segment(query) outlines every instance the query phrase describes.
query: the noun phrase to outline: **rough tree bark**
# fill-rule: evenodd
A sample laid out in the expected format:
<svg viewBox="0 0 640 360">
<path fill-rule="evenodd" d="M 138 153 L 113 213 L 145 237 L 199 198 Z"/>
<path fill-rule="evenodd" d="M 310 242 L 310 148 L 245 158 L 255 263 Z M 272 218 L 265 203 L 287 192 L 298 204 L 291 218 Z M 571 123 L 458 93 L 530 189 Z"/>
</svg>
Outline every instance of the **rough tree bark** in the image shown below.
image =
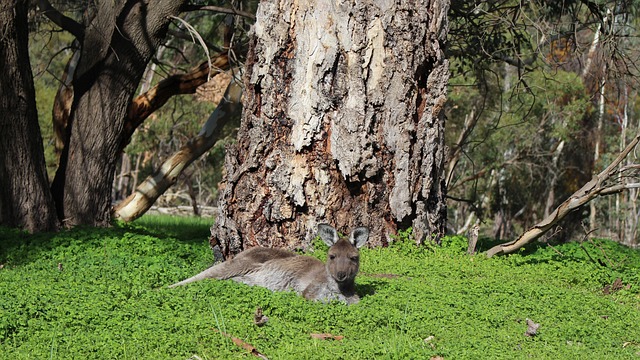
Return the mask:
<svg viewBox="0 0 640 360">
<path fill-rule="evenodd" d="M 228 147 L 218 215 L 212 229 L 212 244 L 219 244 L 226 256 L 251 246 L 306 247 L 314 237 L 318 222 L 329 222 L 343 231 L 358 225 L 368 226 L 372 231 L 371 244 L 383 246 L 398 229 L 411 226 L 418 242 L 444 234 L 446 215 L 443 174 L 445 153 L 443 108 L 449 74 L 443 50 L 448 27 L 447 16 L 449 1 L 418 1 L 406 2 L 374 1 L 350 2 L 319 0 L 301 2 L 266 0 L 259 3 L 254 39 L 248 56 L 244 109 L 237 145 Z"/>
<path fill-rule="evenodd" d="M 0 98 L 0 183 L 0 225 L 23 228 L 33 232 L 56 229 L 58 225 L 52 196 L 49 191 L 49 184 L 46 173 L 41 133 L 39 127 L 35 99 L 35 93 L 28 53 L 27 1 L 1 1 L 0 7 L 0 88 L 3 94 Z"/>
</svg>

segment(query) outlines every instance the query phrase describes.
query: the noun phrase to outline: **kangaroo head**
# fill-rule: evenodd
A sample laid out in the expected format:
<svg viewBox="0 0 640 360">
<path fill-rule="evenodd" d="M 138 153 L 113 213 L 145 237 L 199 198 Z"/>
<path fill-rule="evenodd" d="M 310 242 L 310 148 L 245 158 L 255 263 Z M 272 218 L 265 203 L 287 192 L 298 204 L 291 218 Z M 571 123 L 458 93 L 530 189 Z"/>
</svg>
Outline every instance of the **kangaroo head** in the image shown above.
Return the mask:
<svg viewBox="0 0 640 360">
<path fill-rule="evenodd" d="M 319 224 L 319 234 L 322 239 L 330 248 L 328 252 L 326 267 L 329 274 L 339 284 L 349 283 L 353 282 L 359 270 L 359 252 L 358 248 L 362 247 L 367 241 L 369 236 L 369 230 L 364 227 L 359 227 L 353 230 L 348 239 L 340 239 L 337 232 L 332 226 L 325 224 Z"/>
</svg>

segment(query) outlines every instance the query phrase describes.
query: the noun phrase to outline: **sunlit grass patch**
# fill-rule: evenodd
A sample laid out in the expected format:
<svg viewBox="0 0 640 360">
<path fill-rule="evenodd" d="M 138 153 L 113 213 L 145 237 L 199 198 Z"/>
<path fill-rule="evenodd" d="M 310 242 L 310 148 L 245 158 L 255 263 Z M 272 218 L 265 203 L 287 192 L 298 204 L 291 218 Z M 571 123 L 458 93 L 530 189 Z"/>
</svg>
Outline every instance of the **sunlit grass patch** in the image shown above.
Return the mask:
<svg viewBox="0 0 640 360">
<path fill-rule="evenodd" d="M 466 240 L 459 237 L 446 238 L 441 247 L 429 245 L 418 248 L 409 240 L 399 239 L 388 248 L 361 249 L 361 274 L 357 280 L 361 303 L 350 306 L 309 302 L 292 293 L 278 293 L 229 281 L 206 280 L 171 290 L 165 286 L 192 275 L 211 265 L 212 257 L 207 240 L 211 223 L 203 219 L 144 218 L 131 225 L 119 225 L 109 229 L 77 229 L 54 234 L 29 235 L 2 228 L 0 235 L 0 358 L 13 359 L 127 358 L 136 359 L 186 359 L 195 356 L 205 359 L 252 358 L 232 337 L 272 359 L 428 359 L 437 355 L 449 359 L 508 358 L 598 358 L 609 359 L 640 358 L 640 253 L 606 240 L 541 247 L 506 257 L 466 256 Z M 536 337 L 525 337 L 527 317 L 540 324 Z M 254 325 L 254 313 L 259 307 L 270 320 L 263 326 Z M 318 249 L 312 255 L 324 259 L 324 250 Z"/>
</svg>

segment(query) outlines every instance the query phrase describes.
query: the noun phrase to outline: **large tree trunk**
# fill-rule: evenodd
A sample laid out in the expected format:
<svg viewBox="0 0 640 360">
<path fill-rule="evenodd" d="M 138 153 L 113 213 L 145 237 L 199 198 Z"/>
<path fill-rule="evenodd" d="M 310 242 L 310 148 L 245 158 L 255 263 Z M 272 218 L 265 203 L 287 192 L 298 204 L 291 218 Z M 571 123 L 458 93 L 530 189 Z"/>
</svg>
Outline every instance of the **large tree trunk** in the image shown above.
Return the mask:
<svg viewBox="0 0 640 360">
<path fill-rule="evenodd" d="M 2 35 L 0 35 L 0 88 L 4 92 L 0 99 L 0 183 L 0 224 L 7 226 L 24 228 L 31 231 L 54 230 L 58 223 L 46 173 L 42 141 L 38 121 L 35 99 L 35 93 L 30 65 L 28 59 L 27 1 L 1 1 L 0 6 L 0 24 L 2 24 Z"/>
<path fill-rule="evenodd" d="M 123 131 L 128 108 L 147 64 L 166 34 L 171 15 L 177 14 L 182 1 L 157 1 L 151 3 L 138 1 L 102 1 L 97 4 L 95 16 L 84 32 L 81 57 L 73 82 L 74 92 L 73 103 L 67 127 L 67 139 L 53 185 L 53 190 L 60 218 L 68 225 L 84 224 L 101 226 L 109 224 L 111 209 L 111 189 L 119 150 L 125 138 Z"/>
<path fill-rule="evenodd" d="M 335 224 L 342 231 L 357 225 L 368 226 L 372 231 L 371 244 L 383 246 L 398 229 L 411 226 L 418 243 L 433 235 L 436 239 L 444 234 L 446 215 L 443 174 L 445 153 L 443 107 L 449 73 L 443 49 L 448 27 L 447 19 L 448 1 L 381 2 L 377 1 L 347 2 L 320 0 L 302 2 L 266 0 L 259 3 L 252 47 L 248 56 L 245 106 L 237 145 L 228 149 L 218 215 L 212 230 L 212 242 L 221 244 L 224 253 L 233 253 L 254 245 L 304 247 L 315 237 L 317 223 L 324 222 Z"/>
</svg>

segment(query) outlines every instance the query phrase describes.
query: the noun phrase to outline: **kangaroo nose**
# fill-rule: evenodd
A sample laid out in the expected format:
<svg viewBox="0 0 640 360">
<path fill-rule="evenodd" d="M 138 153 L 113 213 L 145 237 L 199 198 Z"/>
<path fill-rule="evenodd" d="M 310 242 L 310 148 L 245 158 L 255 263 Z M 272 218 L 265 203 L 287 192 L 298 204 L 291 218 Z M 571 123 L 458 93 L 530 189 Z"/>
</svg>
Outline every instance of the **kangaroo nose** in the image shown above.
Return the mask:
<svg viewBox="0 0 640 360">
<path fill-rule="evenodd" d="M 337 273 L 337 279 L 335 280 L 342 281 L 346 280 L 347 276 L 347 273 L 343 271 L 341 271 Z"/>
</svg>

